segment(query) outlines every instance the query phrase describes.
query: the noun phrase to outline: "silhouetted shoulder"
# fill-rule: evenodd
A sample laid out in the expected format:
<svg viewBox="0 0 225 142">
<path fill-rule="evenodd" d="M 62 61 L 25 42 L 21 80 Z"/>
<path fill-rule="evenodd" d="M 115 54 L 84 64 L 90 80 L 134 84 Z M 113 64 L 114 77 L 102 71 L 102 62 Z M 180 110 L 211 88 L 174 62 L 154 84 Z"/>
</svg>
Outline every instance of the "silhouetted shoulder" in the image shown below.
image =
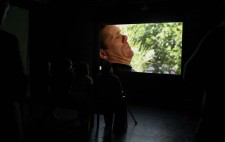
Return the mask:
<svg viewBox="0 0 225 142">
<path fill-rule="evenodd" d="M 18 40 L 16 36 L 10 33 L 8 33 L 2 30 L 0 30 L 0 36 L 1 58 L 0 63 L 1 61 L 1 66 L 4 66 L 6 73 L 13 75 L 9 72 L 15 72 L 20 73 L 24 72 L 21 56 L 19 48 Z"/>
<path fill-rule="evenodd" d="M 27 83 L 27 78 L 25 74 L 24 73 L 24 67 L 22 61 L 18 43 L 18 40 L 16 36 L 10 33 L 8 33 L 2 30 L 0 30 L 0 59 L 1 75 L 1 79 L 0 83 L 4 85 L 3 88 L 9 92 L 19 92 L 17 91 L 24 92 L 20 94 L 24 94 Z M 15 89 L 10 89 L 10 88 L 14 88 Z"/>
<path fill-rule="evenodd" d="M 0 29 L 0 36 L 1 44 L 5 43 L 5 45 L 11 44 L 7 42 L 9 41 L 13 41 L 18 43 L 18 41 L 15 35 L 12 34 Z"/>
</svg>

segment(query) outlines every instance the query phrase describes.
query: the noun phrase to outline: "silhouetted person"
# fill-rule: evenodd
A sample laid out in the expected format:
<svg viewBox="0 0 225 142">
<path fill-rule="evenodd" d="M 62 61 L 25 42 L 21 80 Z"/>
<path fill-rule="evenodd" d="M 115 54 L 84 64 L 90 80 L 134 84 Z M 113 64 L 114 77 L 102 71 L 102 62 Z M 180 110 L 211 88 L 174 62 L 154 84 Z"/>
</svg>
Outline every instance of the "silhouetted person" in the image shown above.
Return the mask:
<svg viewBox="0 0 225 142">
<path fill-rule="evenodd" d="M 83 61 L 80 61 L 76 67 L 75 65 L 75 74 L 73 78 L 71 89 L 71 95 L 74 105 L 76 105 L 77 106 L 79 118 L 81 122 L 81 127 L 85 129 L 85 130 L 89 130 L 88 129 L 90 114 L 90 105 L 92 96 L 93 88 L 93 80 L 89 72 L 89 65 L 87 62 Z"/>
<path fill-rule="evenodd" d="M 49 91 L 50 95 L 50 99 L 49 97 L 50 103 L 49 101 L 52 111 L 58 106 L 61 107 L 65 107 L 70 104 L 67 102 L 70 101 L 70 93 L 73 75 L 73 71 L 72 69 L 73 63 L 71 59 L 67 58 L 60 58 L 51 62 L 51 78 Z"/>
<path fill-rule="evenodd" d="M 127 116 L 126 105 L 123 101 L 122 94 L 123 96 L 123 87 L 121 83 L 119 78 L 115 75 L 113 73 L 113 69 L 110 62 L 105 62 L 102 64 L 102 68 L 101 72 L 94 83 L 95 89 L 95 100 L 99 108 L 97 109 L 104 114 L 104 118 L 106 126 L 110 129 L 112 129 L 116 132 L 122 132 L 126 131 L 127 127 Z M 114 124 L 112 127 L 113 122 L 113 116 L 114 118 Z"/>
<path fill-rule="evenodd" d="M 200 120 L 196 135 L 197 142 L 225 142 L 225 110 L 224 87 L 223 83 L 225 79 L 224 69 L 223 64 L 224 66 L 224 54 L 223 49 L 225 46 L 225 21 L 224 17 L 225 11 L 224 12 L 225 6 L 221 12 L 224 18 L 203 37 L 194 53 L 185 64 L 184 69 L 184 80 L 189 83 L 204 90 L 205 94 L 203 101 L 203 111 L 202 117 Z M 225 5 L 225 3 L 219 5 Z"/>
<path fill-rule="evenodd" d="M 24 66 L 23 66 L 19 49 L 17 37 L 0 29 L 0 41 L 1 53 L 0 57 L 1 75 L 0 79 L 1 87 L 1 101 L 2 107 L 1 116 L 1 141 L 11 141 L 18 142 L 22 141 L 23 137 L 23 125 L 21 121 L 21 106 L 27 90 L 27 78 L 24 73 Z M 4 18 L 9 7 L 9 1 L 5 0 L 0 0 L 0 24 L 4 23 Z"/>
</svg>

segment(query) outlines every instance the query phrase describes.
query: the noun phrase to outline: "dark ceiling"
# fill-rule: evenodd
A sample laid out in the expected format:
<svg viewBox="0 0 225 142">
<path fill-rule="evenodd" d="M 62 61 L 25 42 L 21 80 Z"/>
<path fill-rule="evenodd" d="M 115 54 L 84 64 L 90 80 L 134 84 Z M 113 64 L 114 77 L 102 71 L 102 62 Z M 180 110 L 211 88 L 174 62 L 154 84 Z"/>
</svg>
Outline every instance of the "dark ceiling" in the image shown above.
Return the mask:
<svg viewBox="0 0 225 142">
<path fill-rule="evenodd" d="M 126 13 L 130 13 L 138 11 L 141 12 L 159 12 L 166 13 L 166 14 L 170 12 L 175 13 L 194 13 L 199 12 L 209 14 L 215 12 L 217 12 L 219 8 L 220 9 L 222 0 L 204 1 L 206 0 L 79 0 L 26 0 L 11 0 L 13 5 L 19 6 L 29 10 L 29 9 L 33 9 L 33 7 L 47 8 L 53 8 L 60 12 L 61 13 L 65 11 L 72 10 L 76 10 L 92 12 L 93 10 L 104 14 L 109 13 L 115 14 Z"/>
<path fill-rule="evenodd" d="M 57 7 L 62 5 L 64 6 L 68 5 L 69 6 L 74 6 L 78 5 L 94 7 L 97 6 L 115 6 L 115 8 L 121 6 L 133 6 L 147 8 L 154 8 L 165 7 L 169 7 L 172 9 L 178 9 L 176 8 L 185 9 L 191 9 L 189 10 L 195 9 L 212 7 L 216 1 L 220 1 L 221 0 L 216 0 L 209 2 L 202 0 L 181 0 L 183 1 L 177 0 L 82 0 L 78 1 L 68 0 L 11 0 L 14 5 L 18 5 L 24 7 L 29 7 L 30 4 L 37 4 L 45 6 L 55 6 Z"/>
</svg>

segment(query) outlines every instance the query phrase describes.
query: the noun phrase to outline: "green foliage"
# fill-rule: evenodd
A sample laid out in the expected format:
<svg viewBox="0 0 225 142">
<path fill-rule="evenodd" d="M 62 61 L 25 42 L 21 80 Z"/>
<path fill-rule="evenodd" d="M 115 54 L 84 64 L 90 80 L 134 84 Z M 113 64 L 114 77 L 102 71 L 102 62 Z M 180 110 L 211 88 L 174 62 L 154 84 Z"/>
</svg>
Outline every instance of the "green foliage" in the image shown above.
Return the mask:
<svg viewBox="0 0 225 142">
<path fill-rule="evenodd" d="M 135 24 L 117 25 L 121 28 L 121 33 L 128 36 L 128 41 L 134 52 L 135 53 L 131 63 L 132 66 L 136 71 L 141 72 L 159 73 L 166 74 L 181 74 L 181 64 L 182 42 L 182 22 L 172 22 L 170 23 L 159 23 L 139 24 Z"/>
</svg>

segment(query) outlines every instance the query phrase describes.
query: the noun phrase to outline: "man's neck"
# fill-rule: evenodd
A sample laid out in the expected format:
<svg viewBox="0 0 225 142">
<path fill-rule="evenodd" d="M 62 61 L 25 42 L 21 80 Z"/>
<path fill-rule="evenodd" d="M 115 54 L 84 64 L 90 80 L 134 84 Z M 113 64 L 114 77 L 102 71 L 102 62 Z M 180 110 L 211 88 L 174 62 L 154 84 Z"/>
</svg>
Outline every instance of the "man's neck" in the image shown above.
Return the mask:
<svg viewBox="0 0 225 142">
<path fill-rule="evenodd" d="M 113 63 L 122 64 L 129 65 L 130 67 L 130 61 L 124 60 L 109 60 L 109 62 Z"/>
<path fill-rule="evenodd" d="M 116 63 L 121 64 L 130 65 L 131 61 L 131 59 L 129 58 L 110 58 L 107 60 L 111 63 Z"/>
</svg>

